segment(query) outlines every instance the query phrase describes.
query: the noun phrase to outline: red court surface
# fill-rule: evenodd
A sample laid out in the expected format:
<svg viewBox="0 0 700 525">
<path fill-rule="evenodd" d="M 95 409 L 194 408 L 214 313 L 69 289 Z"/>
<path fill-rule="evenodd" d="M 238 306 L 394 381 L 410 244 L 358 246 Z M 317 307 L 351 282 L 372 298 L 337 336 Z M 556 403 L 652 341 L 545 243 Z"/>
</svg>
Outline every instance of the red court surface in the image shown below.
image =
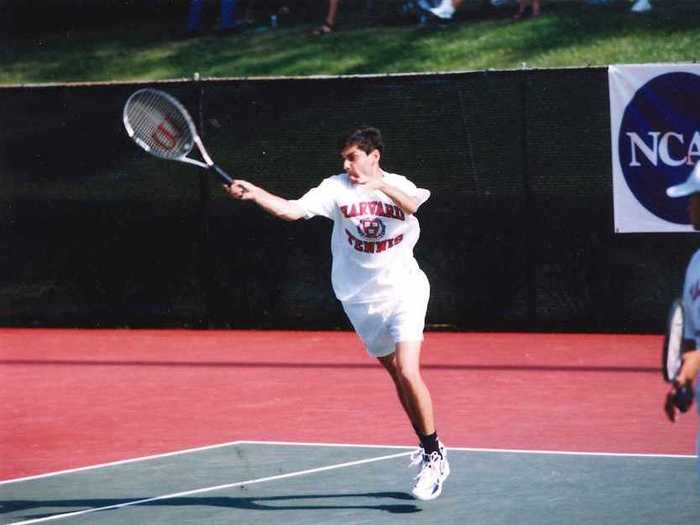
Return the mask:
<svg viewBox="0 0 700 525">
<path fill-rule="evenodd" d="M 0 481 L 15 478 L 237 440 L 263 440 L 394 445 L 414 445 L 416 440 L 403 414 L 388 376 L 364 351 L 354 334 L 347 332 L 136 330 L 66 330 L 8 329 L 0 332 Z M 450 447 L 636 453 L 695 454 L 696 414 L 687 414 L 675 426 L 666 421 L 661 410 L 665 386 L 659 374 L 661 336 L 605 335 L 427 333 L 423 354 L 424 377 L 432 392 L 440 437 Z"/>
</svg>

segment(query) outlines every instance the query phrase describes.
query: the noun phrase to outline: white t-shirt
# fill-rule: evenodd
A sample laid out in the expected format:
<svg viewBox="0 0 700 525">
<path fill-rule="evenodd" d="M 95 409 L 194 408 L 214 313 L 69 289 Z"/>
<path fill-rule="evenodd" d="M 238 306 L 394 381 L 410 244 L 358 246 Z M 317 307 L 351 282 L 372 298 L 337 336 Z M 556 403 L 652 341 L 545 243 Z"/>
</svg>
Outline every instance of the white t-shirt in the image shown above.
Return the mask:
<svg viewBox="0 0 700 525">
<path fill-rule="evenodd" d="M 304 209 L 306 219 L 319 215 L 331 219 L 334 223 L 331 239 L 332 265 L 332 284 L 336 296 L 341 302 L 352 303 L 377 301 L 393 296 L 420 269 L 412 253 L 420 234 L 419 223 L 415 216 L 407 214 L 386 195 L 379 190 L 367 191 L 360 185 L 353 184 L 345 173 L 327 178 L 296 201 Z M 418 200 L 419 206 L 429 198 L 431 192 L 419 188 L 405 177 L 396 174 L 384 173 L 386 182 Z"/>
</svg>

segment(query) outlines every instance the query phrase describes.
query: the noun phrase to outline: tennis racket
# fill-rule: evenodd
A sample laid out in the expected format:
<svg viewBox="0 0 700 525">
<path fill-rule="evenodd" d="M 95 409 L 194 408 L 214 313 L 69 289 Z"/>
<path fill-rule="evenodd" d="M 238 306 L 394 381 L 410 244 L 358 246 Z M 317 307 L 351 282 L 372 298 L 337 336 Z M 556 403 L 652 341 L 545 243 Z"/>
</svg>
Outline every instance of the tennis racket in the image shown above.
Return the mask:
<svg viewBox="0 0 700 525">
<path fill-rule="evenodd" d="M 673 385 L 667 396 L 665 410 L 670 419 L 674 419 L 673 405 L 682 412 L 686 412 L 693 403 L 693 390 L 684 385 L 680 385 L 676 380 L 682 367 L 685 348 L 683 342 L 685 315 L 682 300 L 677 298 L 671 305 L 668 316 L 662 352 L 662 372 L 665 381 Z"/>
<path fill-rule="evenodd" d="M 153 89 L 140 89 L 132 94 L 125 104 L 123 112 L 123 122 L 129 136 L 143 149 L 156 157 L 188 163 L 215 172 L 226 185 L 232 185 L 234 181 L 225 171 L 215 164 L 207 152 L 196 130 L 193 120 L 187 110 L 177 99 L 165 92 Z M 203 160 L 198 160 L 189 157 L 195 144 Z"/>
</svg>

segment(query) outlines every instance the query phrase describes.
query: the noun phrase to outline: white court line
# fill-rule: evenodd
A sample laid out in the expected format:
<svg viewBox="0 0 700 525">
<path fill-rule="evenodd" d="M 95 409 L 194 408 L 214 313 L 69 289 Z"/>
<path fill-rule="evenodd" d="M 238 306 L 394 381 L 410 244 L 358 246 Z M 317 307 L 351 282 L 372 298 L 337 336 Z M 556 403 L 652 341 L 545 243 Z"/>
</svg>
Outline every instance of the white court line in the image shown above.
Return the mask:
<svg viewBox="0 0 700 525">
<path fill-rule="evenodd" d="M 391 459 L 408 455 L 412 452 L 403 452 L 394 454 L 342 463 L 273 476 L 220 485 L 163 495 L 150 498 L 102 507 L 98 507 L 72 512 L 54 515 L 46 517 L 11 523 L 7 525 L 25 525 L 58 520 L 102 511 L 115 510 L 123 508 L 142 504 L 198 494 L 232 488 L 244 485 L 249 485 L 312 474 L 332 470 Z"/>
<path fill-rule="evenodd" d="M 353 448 L 398 449 L 415 450 L 417 446 L 393 445 L 376 445 L 352 443 L 289 442 L 283 441 L 239 440 L 224 443 L 141 457 L 52 472 L 31 476 L 0 481 L 0 486 L 10 484 L 96 469 L 167 457 L 199 452 L 240 444 L 292 446 L 339 447 Z M 576 451 L 561 451 L 541 450 L 452 447 L 446 449 L 453 451 L 495 453 L 557 455 L 588 456 L 630 457 L 651 458 L 665 458 L 696 459 L 697 455 L 639 453 L 594 452 Z"/>
<path fill-rule="evenodd" d="M 75 468 L 51 472 L 43 474 L 24 477 L 0 481 L 0 486 L 15 483 L 45 478 L 55 476 L 102 468 L 155 459 L 203 451 L 235 445 L 241 443 L 241 441 L 233 441 L 225 443 L 187 449 L 177 451 L 121 460 Z"/>
<path fill-rule="evenodd" d="M 528 454 L 586 456 L 621 457 L 664 458 L 696 459 L 698 455 L 666 454 L 642 453 L 591 452 L 583 451 L 565 451 L 543 450 L 519 449 L 474 448 L 466 447 L 454 447 L 446 446 L 448 451 L 474 452 L 495 453 Z M 410 449 L 415 450 L 418 446 L 376 445 L 352 444 L 332 443 L 298 442 L 272 441 L 263 441 L 241 440 L 238 444 L 293 446 L 336 447 L 380 448 Z"/>
</svg>

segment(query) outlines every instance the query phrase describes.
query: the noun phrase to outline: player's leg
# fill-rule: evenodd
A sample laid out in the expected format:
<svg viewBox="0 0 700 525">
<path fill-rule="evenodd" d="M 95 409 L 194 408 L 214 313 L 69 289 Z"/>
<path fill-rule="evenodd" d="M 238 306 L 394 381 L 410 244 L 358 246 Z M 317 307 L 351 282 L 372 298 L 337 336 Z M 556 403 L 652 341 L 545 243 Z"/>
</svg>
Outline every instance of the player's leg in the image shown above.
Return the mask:
<svg viewBox="0 0 700 525">
<path fill-rule="evenodd" d="M 417 498 L 426 500 L 438 497 L 442 489 L 442 484 L 450 472 L 445 450 L 438 441 L 433 416 L 432 400 L 420 372 L 420 354 L 422 345 L 424 321 L 430 290 L 429 282 L 421 271 L 402 291 L 402 295 L 395 301 L 371 303 L 343 303 L 343 307 L 356 332 L 362 340 L 369 354 L 377 358 L 387 371 L 394 382 L 399 399 L 421 442 L 421 447 L 411 459 L 422 468 L 412 492 Z"/>
<path fill-rule="evenodd" d="M 384 366 L 394 383 L 399 400 L 413 428 L 421 443 L 422 450 L 425 450 L 426 445 L 425 441 L 429 440 L 431 435 L 435 434 L 435 442 L 437 443 L 437 436 L 434 430 L 434 424 L 432 425 L 433 431 L 426 430 L 426 425 L 424 421 L 423 413 L 417 408 L 409 389 L 406 386 L 406 381 L 401 377 L 397 363 L 397 354 L 395 352 L 390 355 L 378 358 L 379 362 Z M 437 450 L 442 453 L 441 449 L 437 448 L 437 444 L 434 448 L 428 444 L 428 450 Z"/>
<path fill-rule="evenodd" d="M 400 393 L 400 397 L 415 428 L 423 435 L 433 434 L 435 430 L 432 401 L 429 391 L 422 377 L 420 369 L 420 354 L 422 341 L 397 342 L 395 351 L 392 355 L 393 359 L 393 371 L 390 371 Z"/>
<path fill-rule="evenodd" d="M 416 433 L 420 436 L 416 417 L 412 406 L 407 401 L 406 395 L 403 388 L 402 383 L 399 379 L 397 363 L 396 362 L 396 353 L 394 352 L 386 356 L 376 358 L 388 372 L 395 386 L 399 400 Z"/>
<path fill-rule="evenodd" d="M 435 432 L 432 400 L 428 389 L 421 375 L 420 360 L 426 314 L 430 293 L 430 284 L 424 273 L 417 270 L 406 282 L 400 293 L 387 311 L 385 327 L 393 343 L 393 351 L 391 360 L 387 359 L 382 363 L 392 376 L 403 404 L 416 431 L 421 439 L 421 443 L 425 445 L 425 436 L 432 436 Z M 427 452 L 437 451 L 437 443 L 435 439 L 430 447 L 426 448 Z"/>
<path fill-rule="evenodd" d="M 450 471 L 445 448 L 439 442 L 435 426 L 432 401 L 429 390 L 422 378 L 420 368 L 420 356 L 422 341 L 401 341 L 396 344 L 395 356 L 397 388 L 402 394 L 407 413 L 412 414 L 412 421 L 421 442 L 421 448 L 420 455 L 415 458 L 421 466 L 421 471 L 417 477 L 412 493 L 418 498 L 424 500 L 436 499 L 441 493 L 442 486 Z"/>
</svg>

